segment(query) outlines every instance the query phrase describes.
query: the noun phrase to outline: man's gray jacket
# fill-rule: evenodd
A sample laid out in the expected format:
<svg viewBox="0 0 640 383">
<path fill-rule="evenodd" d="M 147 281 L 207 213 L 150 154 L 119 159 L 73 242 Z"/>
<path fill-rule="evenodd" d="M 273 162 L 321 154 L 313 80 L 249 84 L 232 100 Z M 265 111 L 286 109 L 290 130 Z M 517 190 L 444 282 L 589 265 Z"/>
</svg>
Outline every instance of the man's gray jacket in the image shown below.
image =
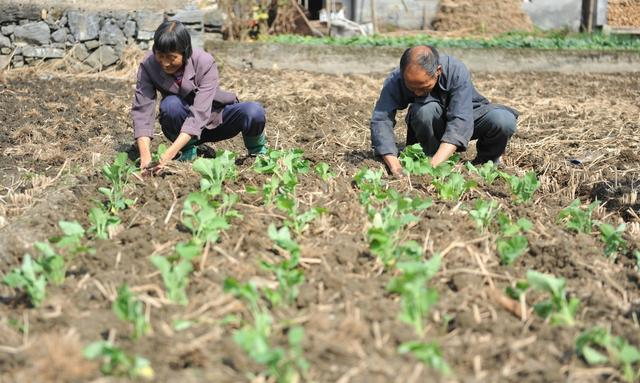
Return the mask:
<svg viewBox="0 0 640 383">
<path fill-rule="evenodd" d="M 501 108 L 509 110 L 517 117 L 518 113 L 513 109 L 497 104 L 492 104 L 484 97 L 478 93 L 472 83 L 469 72 L 463 63 L 452 57 L 441 54 L 438 62 L 442 67 L 442 72 L 434 89 L 426 97 L 417 97 L 406 87 L 399 68 L 395 69 L 385 81 L 379 98 L 374 109 L 371 121 L 371 138 L 376 155 L 398 154 L 394 132 L 396 112 L 406 108 L 411 104 L 426 104 L 432 102 L 438 102 L 446 112 L 446 128 L 441 141 L 455 145 L 461 150 L 466 150 L 473 133 L 474 121 L 481 117 L 492 109 Z"/>
</svg>

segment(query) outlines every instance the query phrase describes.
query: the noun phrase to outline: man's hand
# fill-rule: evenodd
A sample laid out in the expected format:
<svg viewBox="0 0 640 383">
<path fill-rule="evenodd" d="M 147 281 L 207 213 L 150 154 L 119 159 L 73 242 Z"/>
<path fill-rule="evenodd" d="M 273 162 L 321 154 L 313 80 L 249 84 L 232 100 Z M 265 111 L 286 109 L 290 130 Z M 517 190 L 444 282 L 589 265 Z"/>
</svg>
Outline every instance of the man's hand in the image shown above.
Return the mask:
<svg viewBox="0 0 640 383">
<path fill-rule="evenodd" d="M 455 145 L 444 142 L 442 142 L 434 155 L 431 160 L 431 166 L 436 167 L 447 160 L 457 151 L 457 146 Z"/>
<path fill-rule="evenodd" d="M 390 154 L 383 156 L 383 159 L 389 170 L 393 176 L 397 178 L 401 178 L 405 175 L 401 164 L 397 156 Z"/>
</svg>

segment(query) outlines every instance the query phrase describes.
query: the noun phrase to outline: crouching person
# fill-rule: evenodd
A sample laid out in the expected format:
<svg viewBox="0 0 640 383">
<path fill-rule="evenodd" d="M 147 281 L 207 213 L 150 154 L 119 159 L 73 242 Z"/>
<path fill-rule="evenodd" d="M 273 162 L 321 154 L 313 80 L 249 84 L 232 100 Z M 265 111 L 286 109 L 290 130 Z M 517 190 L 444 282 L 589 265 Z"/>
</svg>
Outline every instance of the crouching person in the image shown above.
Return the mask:
<svg viewBox="0 0 640 383">
<path fill-rule="evenodd" d="M 189 31 L 178 21 L 164 21 L 155 32 L 153 50 L 147 54 L 139 67 L 134 100 L 131 113 L 133 121 L 134 133 L 140 156 L 140 170 L 146 170 L 151 163 L 150 142 L 154 134 L 156 98 L 159 90 L 161 96 L 159 118 L 163 133 L 172 143 L 163 155 L 155 169 L 147 169 L 153 172 L 158 171 L 174 158 L 184 161 L 193 160 L 196 156 L 198 144 L 225 140 L 241 134 L 249 155 L 266 154 L 264 129 L 266 120 L 264 110 L 260 104 L 253 102 L 238 102 L 236 95 L 220 89 L 218 72 L 214 57 L 200 49 L 192 49 Z"/>
<path fill-rule="evenodd" d="M 407 145 L 420 143 L 426 155 L 432 156 L 431 163 L 436 166 L 447 160 L 457 151 L 466 150 L 470 140 L 477 140 L 477 155 L 473 162 L 480 163 L 491 161 L 498 163 L 507 146 L 508 141 L 515 132 L 518 114 L 515 110 L 506 106 L 491 103 L 476 91 L 472 83 L 469 72 L 463 63 L 452 57 L 439 54 L 435 48 L 428 46 L 419 46 L 406 50 L 401 59 L 399 68 L 395 69 L 387 78 L 373 112 L 371 123 L 371 139 L 376 154 L 381 156 L 392 174 L 399 177 L 404 173 L 399 160 L 394 132 L 396 111 L 409 107 L 407 118 Z"/>
</svg>

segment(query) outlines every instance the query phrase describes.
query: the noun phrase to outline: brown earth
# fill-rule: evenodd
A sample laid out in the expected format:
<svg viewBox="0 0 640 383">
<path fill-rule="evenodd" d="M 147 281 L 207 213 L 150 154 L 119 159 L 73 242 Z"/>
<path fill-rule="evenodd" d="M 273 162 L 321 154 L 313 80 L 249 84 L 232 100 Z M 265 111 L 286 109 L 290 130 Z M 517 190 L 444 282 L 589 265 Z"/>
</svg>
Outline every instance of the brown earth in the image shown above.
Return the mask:
<svg viewBox="0 0 640 383">
<path fill-rule="evenodd" d="M 474 74 L 476 87 L 491 100 L 516 107 L 522 112 L 518 130 L 504 159 L 507 171 L 518 175 L 533 168 L 543 183 L 532 203 L 514 206 L 503 183 L 475 190 L 463 199 L 467 207 L 477 198 L 493 197 L 515 217 L 528 217 L 536 227 L 527 235 L 531 249 L 511 266 L 501 266 L 495 251 L 495 236 L 478 234 L 462 206 L 439 200 L 424 178 L 414 177 L 411 184 L 390 180 L 391 186 L 408 193 L 433 196 L 435 202 L 405 236 L 424 244 L 428 256 L 447 249 L 441 270 L 431 283 L 440 292 L 440 301 L 430 314 L 427 337 L 440 343 L 456 376 L 442 379 L 410 357 L 396 352 L 399 343 L 415 338 L 412 329 L 398 320 L 399 300 L 385 290 L 393 273 L 383 270 L 369 252 L 364 237 L 367 221 L 351 179 L 360 167 L 381 167 L 370 152 L 368 120 L 384 76 L 335 76 L 286 71 L 242 71 L 225 67 L 221 73 L 225 87 L 236 90 L 242 100 L 260 100 L 267 109 L 270 146 L 277 148 L 302 148 L 311 162 L 327 161 L 338 176 L 327 186 L 310 174 L 302 177 L 298 196 L 305 206 L 325 206 L 329 211 L 300 238 L 306 280 L 294 308 L 273 310 L 277 323 L 288 319 L 305 326 L 304 354 L 311 366 L 307 380 L 318 382 L 422 382 L 426 381 L 589 382 L 620 379 L 613 369 L 590 369 L 574 352 L 575 337 L 584 329 L 600 324 L 640 346 L 637 316 L 640 305 L 640 277 L 629 252 L 612 262 L 603 256 L 603 245 L 596 235 L 572 235 L 555 222 L 558 211 L 578 196 L 585 202 L 597 197 L 606 204 L 594 216 L 609 223 L 627 222 L 626 238 L 632 249 L 638 248 L 640 231 L 639 204 L 635 198 L 639 175 L 640 79 L 632 74 L 576 75 L 545 73 Z M 190 301 L 187 307 L 166 304 L 161 279 L 147 258 L 153 253 L 167 254 L 174 244 L 190 236 L 180 229 L 180 205 L 187 194 L 198 189 L 198 178 L 187 164 L 177 164 L 169 175 L 135 182 L 128 192 L 137 204 L 120 214 L 126 229 L 109 240 L 88 240 L 97 253 L 73 259 L 65 284 L 49 288 L 47 300 L 39 309 L 29 308 L 24 297 L 0 285 L 0 382 L 81 382 L 100 377 L 95 365 L 83 362 L 79 349 L 90 342 L 109 337 L 128 352 L 149 358 L 160 382 L 249 382 L 248 373 L 261 371 L 231 340 L 233 325 L 221 323 L 226 314 L 243 314 L 244 305 L 222 292 L 222 281 L 230 275 L 242 281 L 268 277 L 257 262 L 278 256 L 265 230 L 270 223 L 281 223 L 280 211 L 262 206 L 259 196 L 243 192 L 247 185 L 260 186 L 266 177 L 255 175 L 249 159 L 239 163 L 239 178 L 225 186 L 242 197 L 237 207 L 243 215 L 210 251 L 205 265 L 194 274 L 188 290 Z M 10 72 L 0 93 L 0 216 L 5 221 L 0 233 L 0 277 L 17 264 L 35 241 L 57 234 L 57 220 L 77 220 L 88 227 L 87 211 L 100 197 L 96 188 L 108 184 L 100 173 L 101 165 L 130 146 L 132 134 L 128 114 L 134 84 L 129 80 L 112 80 L 100 77 L 54 75 L 29 70 Z M 568 292 L 582 300 L 576 328 L 554 328 L 529 312 L 529 319 L 521 322 L 487 297 L 487 286 L 502 288 L 523 277 L 529 268 L 567 278 Z M 125 281 L 144 297 L 154 332 L 135 343 L 129 339 L 130 328 L 110 311 L 115 288 Z M 178 333 L 170 325 L 177 318 L 197 321 L 194 327 Z M 242 152 L 241 140 L 236 138 L 215 147 Z M 280 330 L 273 336 L 282 345 L 287 340 Z M 63 351 L 68 361 L 53 357 Z M 540 297 L 531 293 L 529 305 Z M 165 140 L 159 135 L 153 145 Z"/>
<path fill-rule="evenodd" d="M 447 0 L 441 2 L 437 13 L 433 21 L 434 30 L 441 31 L 480 34 L 497 34 L 514 31 L 533 31 L 533 23 L 522 9 L 522 0 L 516 0 Z"/>
<path fill-rule="evenodd" d="M 611 26 L 617 26 L 640 27 L 640 0 L 609 0 L 608 5 L 607 23 Z"/>
</svg>

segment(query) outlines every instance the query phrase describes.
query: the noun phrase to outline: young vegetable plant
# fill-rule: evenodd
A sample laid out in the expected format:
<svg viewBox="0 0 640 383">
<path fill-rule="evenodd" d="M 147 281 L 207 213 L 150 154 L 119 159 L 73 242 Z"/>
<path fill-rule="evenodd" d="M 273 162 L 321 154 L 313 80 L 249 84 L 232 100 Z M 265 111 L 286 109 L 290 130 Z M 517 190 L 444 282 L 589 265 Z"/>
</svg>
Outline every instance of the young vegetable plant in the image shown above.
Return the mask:
<svg viewBox="0 0 640 383">
<path fill-rule="evenodd" d="M 60 285 L 64 283 L 66 273 L 66 269 L 64 257 L 56 252 L 48 242 L 36 242 L 34 245 L 41 255 L 36 261 L 36 262 L 42 269 L 44 275 L 47 280 L 55 285 Z"/>
<path fill-rule="evenodd" d="M 361 204 L 368 206 L 375 202 L 383 201 L 387 196 L 384 184 L 382 180 L 383 175 L 383 171 L 379 169 L 375 170 L 367 168 L 363 168 L 356 173 L 354 180 L 356 185 L 360 191 L 359 198 Z"/>
<path fill-rule="evenodd" d="M 84 357 L 90 360 L 101 359 L 100 369 L 103 374 L 109 376 L 126 376 L 133 379 L 140 378 L 152 380 L 154 376 L 154 372 L 148 360 L 139 356 L 131 356 L 125 353 L 123 350 L 109 342 L 103 341 L 98 341 L 88 345 L 84 350 Z"/>
<path fill-rule="evenodd" d="M 593 212 L 599 205 L 599 201 L 595 201 L 590 204 L 584 209 L 581 208 L 581 203 L 580 199 L 575 199 L 569 206 L 560 211 L 558 218 L 558 222 L 564 222 L 567 229 L 571 230 L 578 233 L 591 233 L 593 224 L 591 216 Z"/>
<path fill-rule="evenodd" d="M 104 239 L 109 239 L 109 235 L 110 228 L 119 225 L 121 222 L 120 218 L 116 216 L 111 214 L 100 207 L 94 207 L 89 210 L 89 220 L 92 225 L 88 230 L 89 233 L 94 233 L 97 238 Z"/>
<path fill-rule="evenodd" d="M 136 171 L 136 168 L 130 164 L 126 153 L 119 153 L 116 158 L 113 164 L 105 164 L 102 170 L 103 175 L 112 183 L 110 188 L 103 187 L 99 188 L 99 192 L 108 198 L 108 209 L 114 214 L 134 204 L 133 200 L 124 197 L 124 189 L 128 182 L 130 175 Z"/>
<path fill-rule="evenodd" d="M 298 267 L 300 256 L 300 248 L 298 244 L 292 240 L 290 232 L 286 226 L 278 230 L 274 224 L 270 224 L 268 231 L 269 237 L 281 248 L 289 253 L 289 257 L 278 263 L 274 263 L 262 262 L 261 265 L 263 269 L 274 273 L 278 282 L 278 289 L 264 289 L 265 297 L 275 306 L 285 303 L 290 304 L 294 302 L 298 294 L 298 288 L 304 281 L 304 274 Z"/>
<path fill-rule="evenodd" d="M 272 330 L 273 319 L 267 310 L 260 305 L 260 295 L 256 287 L 251 283 L 242 284 L 232 278 L 227 278 L 224 283 L 224 291 L 248 303 L 253 322 L 247 323 L 233 334 L 234 341 L 257 363 L 265 365 L 267 369 L 266 374 L 275 378 L 276 382 L 283 383 L 298 382 L 308 368 L 308 364 L 302 355 L 302 342 L 304 333 L 301 327 L 294 327 L 289 330 L 288 336 L 289 342 L 289 348 L 285 350 L 279 347 L 273 347 L 269 341 Z"/>
<path fill-rule="evenodd" d="M 441 198 L 452 201 L 459 201 L 464 193 L 477 186 L 476 182 L 471 180 L 466 181 L 462 175 L 458 173 L 451 173 L 447 178 L 434 178 L 433 183 Z"/>
<path fill-rule="evenodd" d="M 188 298 L 186 292 L 189 282 L 189 276 L 193 270 L 192 259 L 199 255 L 201 247 L 200 244 L 190 242 L 176 245 L 176 256 L 170 257 L 165 257 L 158 255 L 154 255 L 150 257 L 150 261 L 161 273 L 167 292 L 167 296 L 172 302 L 184 305 L 188 304 Z"/>
<path fill-rule="evenodd" d="M 184 200 L 182 215 L 182 222 L 186 228 L 188 228 L 192 234 L 195 242 L 203 246 L 208 242 L 213 243 L 217 242 L 221 231 L 230 228 L 228 221 L 229 218 L 238 216 L 238 214 L 227 205 L 233 205 L 234 199 L 225 194 L 223 197 L 223 203 L 221 204 L 215 201 L 211 201 L 205 193 L 201 192 L 193 192 Z M 227 212 L 219 212 L 225 208 Z"/>
<path fill-rule="evenodd" d="M 418 143 L 417 143 L 410 146 L 408 146 L 400 153 L 399 158 L 401 164 L 404 170 L 413 175 L 418 175 L 433 174 L 433 168 L 431 165 L 431 160 L 424 152 L 422 146 Z"/>
<path fill-rule="evenodd" d="M 539 188 L 540 184 L 534 171 L 528 172 L 521 178 L 503 173 L 510 187 L 511 191 L 514 196 L 516 204 L 522 203 L 530 201 L 535 191 Z"/>
<path fill-rule="evenodd" d="M 640 351 L 635 347 L 629 344 L 627 340 L 619 336 L 612 336 L 609 331 L 599 327 L 595 327 L 585 331 L 576 339 L 576 350 L 578 355 L 584 358 L 589 365 L 602 365 L 608 362 L 621 368 L 623 378 L 630 383 L 637 382 L 640 377 Z"/>
<path fill-rule="evenodd" d="M 112 309 L 118 318 L 124 321 L 130 322 L 133 326 L 133 339 L 138 339 L 146 334 L 150 329 L 150 325 L 145 315 L 144 304 L 133 295 L 125 283 L 118 288 L 117 292 L 118 294 L 112 305 Z"/>
<path fill-rule="evenodd" d="M 426 286 L 427 282 L 437 273 L 440 267 L 441 259 L 438 254 L 426 262 L 419 261 L 407 262 L 401 262 L 397 264 L 397 269 L 403 273 L 392 279 L 387 287 L 389 291 L 400 295 L 402 308 L 399 319 L 404 322 L 414 326 L 416 333 L 421 337 L 424 332 L 424 319 L 431 307 L 437 303 L 438 299 L 438 294 L 436 290 Z"/>
<path fill-rule="evenodd" d="M 76 221 L 59 221 L 58 224 L 63 234 L 62 235 L 49 238 L 49 242 L 57 247 L 57 248 L 65 251 L 67 255 L 74 256 L 86 253 L 93 253 L 94 249 L 88 247 L 82 244 L 82 240 L 84 236 L 85 232 L 84 228 Z"/>
<path fill-rule="evenodd" d="M 226 180 L 234 179 L 236 175 L 236 166 L 235 164 L 236 154 L 226 150 L 221 153 L 218 153 L 216 157 L 212 159 L 204 158 L 198 158 L 193 164 L 193 170 L 201 175 L 200 186 L 200 190 L 212 197 L 218 196 L 222 191 L 223 182 Z"/>
<path fill-rule="evenodd" d="M 412 341 L 401 344 L 398 350 L 400 354 L 410 353 L 417 359 L 445 376 L 451 376 L 451 369 L 443 357 L 441 347 L 435 342 L 426 343 L 415 341 Z"/>
<path fill-rule="evenodd" d="M 272 175 L 271 179 L 263 187 L 263 198 L 266 204 L 270 204 L 276 195 L 281 194 L 295 195 L 295 189 L 298 183 L 298 174 L 306 174 L 309 170 L 309 161 L 303 159 L 304 152 L 298 148 L 286 151 L 282 151 L 270 150 L 267 155 L 258 157 L 254 165 L 254 170 L 258 173 Z"/>
<path fill-rule="evenodd" d="M 316 165 L 314 169 L 316 173 L 323 181 L 323 182 L 328 183 L 331 178 L 335 177 L 334 173 L 330 171 L 330 165 L 324 162 L 321 162 Z"/>
<path fill-rule="evenodd" d="M 298 213 L 299 210 L 298 201 L 295 197 L 288 194 L 280 194 L 276 196 L 276 206 L 281 210 L 287 214 L 288 218 L 285 222 L 285 225 L 289 226 L 299 235 L 303 233 L 307 228 L 308 224 L 326 212 L 326 209 L 317 207 L 313 207 L 302 213 Z"/>
<path fill-rule="evenodd" d="M 551 275 L 538 272 L 530 269 L 527 273 L 527 282 L 529 286 L 538 291 L 546 293 L 550 295 L 550 299 L 546 300 L 534 305 L 534 309 L 537 314 L 544 319 L 549 318 L 551 325 L 566 326 L 572 326 L 576 323 L 575 316 L 580 303 L 579 299 L 573 298 L 567 300 L 566 287 L 566 281 L 562 278 L 557 278 Z"/>
<path fill-rule="evenodd" d="M 514 223 L 504 212 L 497 215 L 501 233 L 500 233 L 496 243 L 496 247 L 502 263 L 508 265 L 513 263 L 518 258 L 525 253 L 528 247 L 528 240 L 522 233 L 530 230 L 533 226 L 531 222 L 523 217 Z"/>
<path fill-rule="evenodd" d="M 626 251 L 627 247 L 627 242 L 623 239 L 622 234 L 624 233 L 626 224 L 622 223 L 616 228 L 610 224 L 602 223 L 598 226 L 600 231 L 602 241 L 605 243 L 605 247 L 604 252 L 606 257 L 611 257 L 614 259 L 620 253 Z"/>
<path fill-rule="evenodd" d="M 46 287 L 47 283 L 46 278 L 43 274 L 42 268 L 38 263 L 33 261 L 30 255 L 26 254 L 23 259 L 21 267 L 14 269 L 4 277 L 3 282 L 7 285 L 12 288 L 23 290 L 27 293 L 33 306 L 37 307 L 43 302 L 46 296 Z"/>
<path fill-rule="evenodd" d="M 491 185 L 501 174 L 496 165 L 491 161 L 489 161 L 477 167 L 472 164 L 471 162 L 467 162 L 466 165 L 467 170 L 471 173 L 475 173 L 481 177 L 487 185 Z"/>
<path fill-rule="evenodd" d="M 498 212 L 498 203 L 494 200 L 484 201 L 486 200 L 479 200 L 475 202 L 474 209 L 469 210 L 469 214 L 473 220 L 476 226 L 481 233 L 485 231 L 489 226 Z"/>
</svg>

